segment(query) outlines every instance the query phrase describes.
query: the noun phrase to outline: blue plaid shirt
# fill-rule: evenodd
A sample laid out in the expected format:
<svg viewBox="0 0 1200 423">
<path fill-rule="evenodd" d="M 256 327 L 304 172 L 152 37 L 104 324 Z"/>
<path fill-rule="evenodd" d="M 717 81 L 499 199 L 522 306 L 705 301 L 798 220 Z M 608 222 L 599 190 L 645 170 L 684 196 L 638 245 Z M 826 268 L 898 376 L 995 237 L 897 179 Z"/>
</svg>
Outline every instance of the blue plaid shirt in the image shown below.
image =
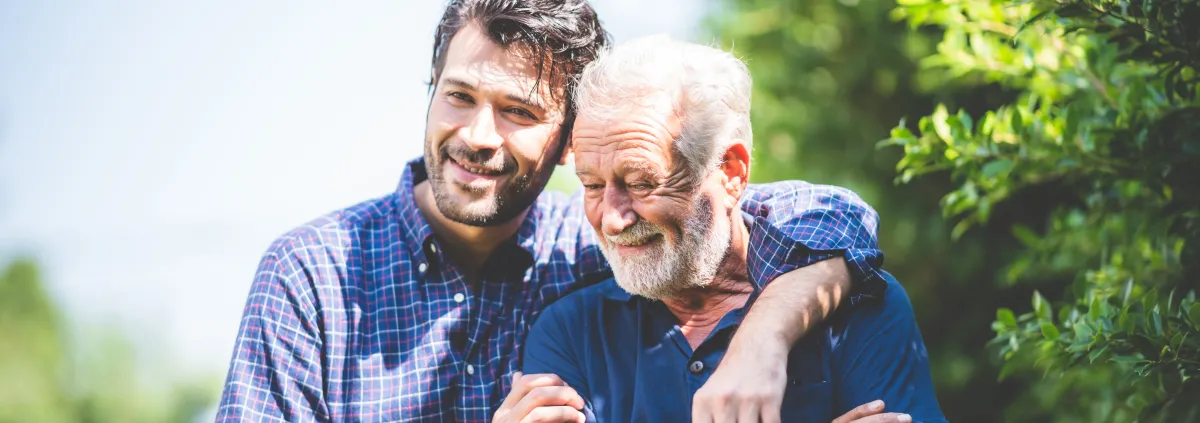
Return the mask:
<svg viewBox="0 0 1200 423">
<path fill-rule="evenodd" d="M 538 197 L 511 243 L 496 250 L 484 265 L 482 282 L 472 287 L 445 255 L 415 203 L 413 187 L 428 178 L 422 158 L 410 161 L 395 193 L 328 214 L 281 236 L 266 251 L 250 289 L 216 421 L 294 422 L 359 421 L 488 422 L 510 387 L 512 373 L 519 370 L 525 336 L 541 310 L 565 294 L 611 276 L 593 231 L 583 218 L 582 201 L 547 191 Z M 881 295 L 887 285 L 878 272 L 883 258 L 876 241 L 877 214 L 856 195 L 846 189 L 796 182 L 751 185 L 741 207 L 754 222 L 749 255 L 751 278 L 759 287 L 783 273 L 829 257 L 845 255 L 854 280 L 852 302 Z"/>
</svg>

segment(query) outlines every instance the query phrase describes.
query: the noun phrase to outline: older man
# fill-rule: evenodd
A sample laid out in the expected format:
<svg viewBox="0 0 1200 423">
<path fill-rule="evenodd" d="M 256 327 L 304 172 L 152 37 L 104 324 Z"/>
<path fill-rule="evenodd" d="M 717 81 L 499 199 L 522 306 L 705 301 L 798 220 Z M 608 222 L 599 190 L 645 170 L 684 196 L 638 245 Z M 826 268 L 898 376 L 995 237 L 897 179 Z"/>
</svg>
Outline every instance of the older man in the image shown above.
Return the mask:
<svg viewBox="0 0 1200 423">
<path fill-rule="evenodd" d="M 585 190 L 585 211 L 589 222 L 602 239 L 601 246 L 616 278 L 571 294 L 550 306 L 534 325 L 527 340 L 521 376 L 497 414 L 497 420 L 517 421 L 527 416 L 549 419 L 537 421 L 666 422 L 759 421 L 753 410 L 693 410 L 690 403 L 726 353 L 733 335 L 758 293 L 746 275 L 752 229 L 763 222 L 738 210 L 750 172 L 751 131 L 749 118 L 751 81 L 744 64 L 724 51 L 658 37 L 637 40 L 603 54 L 584 71 L 577 91 L 578 117 L 573 135 L 576 170 Z M 788 385 L 779 412 L 761 413 L 766 421 L 805 422 L 866 422 L 945 421 L 933 392 L 926 351 L 906 293 L 894 279 L 884 274 L 888 286 L 883 298 L 842 309 L 791 349 L 786 368 Z M 777 188 L 794 193 L 797 207 L 821 210 L 832 206 L 815 201 L 824 192 L 840 188 L 788 182 Z"/>
</svg>

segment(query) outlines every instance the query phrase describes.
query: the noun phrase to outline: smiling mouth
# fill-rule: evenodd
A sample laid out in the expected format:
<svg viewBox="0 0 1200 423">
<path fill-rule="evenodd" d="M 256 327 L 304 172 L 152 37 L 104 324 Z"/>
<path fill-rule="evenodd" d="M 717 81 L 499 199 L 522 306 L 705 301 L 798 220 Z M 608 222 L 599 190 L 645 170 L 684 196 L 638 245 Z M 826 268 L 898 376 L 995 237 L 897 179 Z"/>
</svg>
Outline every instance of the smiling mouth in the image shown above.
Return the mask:
<svg viewBox="0 0 1200 423">
<path fill-rule="evenodd" d="M 501 169 L 492 169 L 475 165 L 468 162 L 459 161 L 453 158 L 448 159 L 460 167 L 467 172 L 476 175 L 494 177 L 503 175 L 505 172 Z"/>
</svg>

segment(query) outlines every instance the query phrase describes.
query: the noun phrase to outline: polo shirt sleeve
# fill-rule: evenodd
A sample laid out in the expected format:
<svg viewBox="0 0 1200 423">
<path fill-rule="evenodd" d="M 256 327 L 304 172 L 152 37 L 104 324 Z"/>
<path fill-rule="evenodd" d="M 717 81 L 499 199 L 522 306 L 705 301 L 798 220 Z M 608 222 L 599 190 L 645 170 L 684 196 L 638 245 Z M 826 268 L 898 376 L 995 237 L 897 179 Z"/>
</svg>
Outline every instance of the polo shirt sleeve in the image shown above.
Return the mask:
<svg viewBox="0 0 1200 423">
<path fill-rule="evenodd" d="M 573 303 L 572 298 L 566 298 L 553 304 L 544 310 L 531 328 L 526 340 L 522 361 L 522 373 L 527 374 L 541 374 L 546 373 L 558 375 L 567 385 L 576 390 L 585 402 L 584 413 L 588 423 L 597 422 L 593 412 L 581 359 L 580 344 L 566 324 L 567 310 Z"/>
<path fill-rule="evenodd" d="M 311 284 L 292 241 L 285 237 L 275 242 L 261 260 L 246 303 L 231 362 L 215 418 L 215 422 L 329 422 L 323 386 L 321 359 L 321 345 Z"/>
<path fill-rule="evenodd" d="M 806 183 L 801 181 L 783 181 L 771 183 L 750 185 L 742 198 L 742 209 L 753 221 L 749 248 L 748 265 L 752 282 L 761 288 L 781 275 L 813 263 L 840 256 L 845 259 L 852 281 L 850 304 L 883 297 L 887 285 L 879 273 L 885 256 L 878 246 L 877 231 L 879 220 L 876 211 L 852 191 L 839 187 Z"/>
<path fill-rule="evenodd" d="M 835 379 L 835 411 L 842 414 L 860 405 L 876 400 L 884 400 L 886 412 L 910 413 L 914 422 L 930 422 L 943 423 L 947 421 L 941 411 L 933 388 L 928 355 L 909 300 L 903 288 L 888 276 L 888 292 L 881 303 L 873 303 L 851 309 L 844 322 L 834 322 L 835 340 L 841 339 L 835 344 L 831 369 Z"/>
</svg>

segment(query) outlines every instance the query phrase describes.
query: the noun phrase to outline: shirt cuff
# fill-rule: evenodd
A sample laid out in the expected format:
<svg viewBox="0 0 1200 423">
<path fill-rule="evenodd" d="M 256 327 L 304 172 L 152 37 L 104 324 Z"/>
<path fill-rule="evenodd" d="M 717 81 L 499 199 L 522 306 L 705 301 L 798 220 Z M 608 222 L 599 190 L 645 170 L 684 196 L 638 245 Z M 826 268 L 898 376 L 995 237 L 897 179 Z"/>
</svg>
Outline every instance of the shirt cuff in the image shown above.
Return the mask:
<svg viewBox="0 0 1200 423">
<path fill-rule="evenodd" d="M 788 272 L 822 261 L 840 256 L 845 258 L 851 281 L 850 304 L 855 305 L 868 301 L 881 299 L 887 287 L 886 281 L 880 274 L 884 256 L 882 251 L 877 248 L 873 236 L 846 236 L 857 231 L 822 231 L 822 225 L 816 225 L 803 232 L 803 236 L 792 236 L 773 225 L 764 216 L 756 216 L 751 235 L 747 262 L 751 280 L 757 290 L 761 290 L 771 281 Z"/>
</svg>

